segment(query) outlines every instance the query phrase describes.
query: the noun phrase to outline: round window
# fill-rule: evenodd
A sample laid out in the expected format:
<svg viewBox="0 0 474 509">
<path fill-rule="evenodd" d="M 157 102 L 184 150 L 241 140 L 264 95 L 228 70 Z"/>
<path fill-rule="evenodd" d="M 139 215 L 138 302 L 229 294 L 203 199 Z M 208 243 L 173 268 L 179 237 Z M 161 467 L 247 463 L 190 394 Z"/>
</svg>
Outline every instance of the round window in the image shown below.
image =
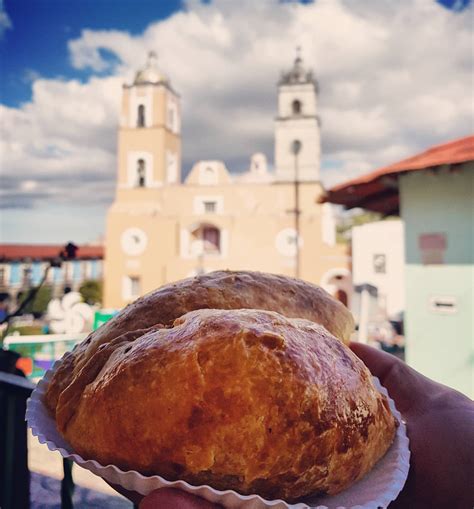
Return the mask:
<svg viewBox="0 0 474 509">
<path fill-rule="evenodd" d="M 291 228 L 285 228 L 278 233 L 275 240 L 276 249 L 277 249 L 279 253 L 285 256 L 292 257 L 296 256 L 297 237 L 295 229 Z M 302 243 L 301 236 L 298 244 L 301 249 Z"/>
</svg>

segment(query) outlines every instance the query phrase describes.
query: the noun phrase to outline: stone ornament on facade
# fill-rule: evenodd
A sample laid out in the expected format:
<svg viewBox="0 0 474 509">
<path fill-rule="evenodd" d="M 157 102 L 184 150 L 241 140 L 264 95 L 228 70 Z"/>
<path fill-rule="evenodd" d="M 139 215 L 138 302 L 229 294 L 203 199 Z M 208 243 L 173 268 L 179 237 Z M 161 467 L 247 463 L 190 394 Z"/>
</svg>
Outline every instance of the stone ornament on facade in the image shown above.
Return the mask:
<svg viewBox="0 0 474 509">
<path fill-rule="evenodd" d="M 159 69 L 157 63 L 158 58 L 156 51 L 149 51 L 148 56 L 145 68 L 137 72 L 135 77 L 134 84 L 137 85 L 141 85 L 163 83 L 168 83 L 168 79 Z"/>
<path fill-rule="evenodd" d="M 318 84 L 311 70 L 306 70 L 303 65 L 303 61 L 301 55 L 301 47 L 298 46 L 295 60 L 293 66 L 290 71 L 286 72 L 282 72 L 280 80 L 278 85 L 292 85 L 299 84 L 312 83 L 315 87 L 318 92 Z M 296 112 L 300 114 L 300 111 Z"/>
</svg>

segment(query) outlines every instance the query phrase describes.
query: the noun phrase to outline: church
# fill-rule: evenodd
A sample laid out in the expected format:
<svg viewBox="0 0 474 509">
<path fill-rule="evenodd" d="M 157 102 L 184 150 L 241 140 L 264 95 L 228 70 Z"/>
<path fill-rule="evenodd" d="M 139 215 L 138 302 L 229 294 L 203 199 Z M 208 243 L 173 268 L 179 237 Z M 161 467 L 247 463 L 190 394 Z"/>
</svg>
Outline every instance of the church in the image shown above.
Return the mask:
<svg viewBox="0 0 474 509">
<path fill-rule="evenodd" d="M 115 200 L 108 211 L 106 230 L 104 307 L 118 309 L 144 294 L 166 283 L 219 269 L 239 269 L 263 271 L 298 277 L 323 286 L 347 305 L 350 298 L 351 288 L 347 247 L 335 242 L 335 224 L 330 205 L 317 203 L 324 190 L 320 181 L 320 128 L 317 82 L 298 54 L 289 71 L 283 73 L 278 83 L 277 112 L 274 131 L 274 171 L 268 171 L 266 155 L 259 153 L 251 155 L 248 171 L 232 175 L 221 160 L 203 160 L 196 162 L 185 179 L 181 178 L 181 111 L 179 94 L 174 90 L 169 79 L 158 68 L 155 54 L 151 52 L 145 67 L 137 72 L 132 84 L 124 84 L 118 138 L 118 169 Z"/>
</svg>

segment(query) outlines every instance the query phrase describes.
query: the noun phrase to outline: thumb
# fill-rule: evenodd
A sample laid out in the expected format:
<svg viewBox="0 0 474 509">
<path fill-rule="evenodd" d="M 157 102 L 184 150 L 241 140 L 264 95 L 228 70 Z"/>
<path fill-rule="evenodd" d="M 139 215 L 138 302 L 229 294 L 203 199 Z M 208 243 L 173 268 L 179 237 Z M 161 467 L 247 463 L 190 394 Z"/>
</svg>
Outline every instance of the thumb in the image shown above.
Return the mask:
<svg viewBox="0 0 474 509">
<path fill-rule="evenodd" d="M 422 375 L 394 356 L 371 347 L 364 344 L 351 342 L 350 347 L 352 350 L 366 365 L 373 375 L 377 376 L 382 384 L 388 391 L 390 396 L 395 400 L 397 408 L 403 413 L 408 413 L 411 411 L 421 410 L 429 398 L 428 397 L 439 391 L 443 391 L 444 387 Z"/>
<path fill-rule="evenodd" d="M 153 492 L 145 497 L 144 497 L 139 506 L 139 509 L 212 509 L 220 509 L 221 506 L 207 501 L 199 497 L 177 489 L 163 488 Z"/>
</svg>

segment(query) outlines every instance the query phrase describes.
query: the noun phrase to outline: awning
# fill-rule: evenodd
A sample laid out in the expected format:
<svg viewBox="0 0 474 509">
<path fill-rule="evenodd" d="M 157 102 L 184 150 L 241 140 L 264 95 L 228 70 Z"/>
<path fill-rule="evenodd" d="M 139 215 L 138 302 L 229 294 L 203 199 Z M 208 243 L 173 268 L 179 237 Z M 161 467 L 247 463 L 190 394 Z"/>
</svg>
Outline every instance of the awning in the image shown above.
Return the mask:
<svg viewBox="0 0 474 509">
<path fill-rule="evenodd" d="M 474 160 L 474 135 L 432 147 L 421 153 L 386 167 L 381 168 L 336 186 L 326 191 L 319 201 L 321 203 L 327 202 L 344 205 L 348 209 L 358 207 L 388 215 L 399 214 L 399 202 L 398 179 L 399 175 L 407 172 L 434 169 L 447 165 L 451 171 L 456 171 L 461 164 Z"/>
</svg>

